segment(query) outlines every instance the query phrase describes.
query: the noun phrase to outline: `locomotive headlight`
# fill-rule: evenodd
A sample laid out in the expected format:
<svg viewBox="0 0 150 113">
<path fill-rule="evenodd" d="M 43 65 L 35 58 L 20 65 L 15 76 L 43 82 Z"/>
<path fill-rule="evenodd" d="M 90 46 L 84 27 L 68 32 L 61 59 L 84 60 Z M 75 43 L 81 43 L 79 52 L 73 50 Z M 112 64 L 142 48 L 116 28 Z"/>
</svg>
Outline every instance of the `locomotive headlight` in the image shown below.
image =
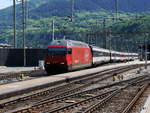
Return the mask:
<svg viewBox="0 0 150 113">
<path fill-rule="evenodd" d="M 65 64 L 63 61 L 61 64 Z"/>
<path fill-rule="evenodd" d="M 50 64 L 50 62 L 45 63 L 48 64 Z"/>
</svg>

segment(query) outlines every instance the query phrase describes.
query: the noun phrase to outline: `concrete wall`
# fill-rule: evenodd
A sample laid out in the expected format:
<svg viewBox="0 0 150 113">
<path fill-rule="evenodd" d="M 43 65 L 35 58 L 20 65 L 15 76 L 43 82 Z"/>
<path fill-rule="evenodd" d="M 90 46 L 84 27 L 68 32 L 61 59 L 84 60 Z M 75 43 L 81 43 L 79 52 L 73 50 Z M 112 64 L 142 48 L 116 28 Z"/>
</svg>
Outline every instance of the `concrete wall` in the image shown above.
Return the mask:
<svg viewBox="0 0 150 113">
<path fill-rule="evenodd" d="M 0 49 L 0 66 L 23 66 L 24 58 L 23 49 L 7 49 L 3 48 L 5 49 Z M 26 63 L 27 65 L 25 66 L 38 66 L 38 64 L 39 60 L 43 60 L 45 56 L 47 53 L 46 49 L 26 49 Z"/>
</svg>

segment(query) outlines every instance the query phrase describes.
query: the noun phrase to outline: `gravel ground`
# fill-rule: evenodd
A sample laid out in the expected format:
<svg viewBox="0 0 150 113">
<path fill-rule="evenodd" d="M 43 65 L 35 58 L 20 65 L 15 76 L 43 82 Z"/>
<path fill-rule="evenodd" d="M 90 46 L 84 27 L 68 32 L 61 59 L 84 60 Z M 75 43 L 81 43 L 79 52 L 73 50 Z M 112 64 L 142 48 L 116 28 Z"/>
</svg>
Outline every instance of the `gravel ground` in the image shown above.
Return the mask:
<svg viewBox="0 0 150 113">
<path fill-rule="evenodd" d="M 143 67 L 129 71 L 126 72 L 116 76 L 115 79 L 116 80 L 118 81 L 123 79 L 124 80 L 131 78 L 140 76 L 145 75 L 150 75 L 150 66 L 147 66 L 147 69 L 146 69 Z M 123 77 L 123 78 L 122 79 L 122 77 Z"/>
<path fill-rule="evenodd" d="M 144 106 L 145 105 L 148 98 L 149 95 L 150 97 L 150 87 L 143 93 L 145 94 L 142 94 L 141 98 L 137 101 L 135 105 L 130 112 L 131 113 L 150 113 L 149 106 L 150 108 L 150 103 L 147 107 L 146 109 Z M 150 65 L 149 67 L 148 65 L 146 70 L 145 67 L 140 68 L 136 69 L 123 73 L 122 74 L 117 76 L 115 79 L 115 81 L 119 81 L 120 79 L 119 80 L 118 76 L 123 76 L 124 81 L 126 79 L 128 79 L 134 77 L 145 75 L 149 75 L 150 77 Z M 109 112 L 107 111 L 108 112 L 105 111 L 104 113 L 110 113 L 110 110 Z M 145 112 L 140 112 L 144 109 Z"/>
</svg>

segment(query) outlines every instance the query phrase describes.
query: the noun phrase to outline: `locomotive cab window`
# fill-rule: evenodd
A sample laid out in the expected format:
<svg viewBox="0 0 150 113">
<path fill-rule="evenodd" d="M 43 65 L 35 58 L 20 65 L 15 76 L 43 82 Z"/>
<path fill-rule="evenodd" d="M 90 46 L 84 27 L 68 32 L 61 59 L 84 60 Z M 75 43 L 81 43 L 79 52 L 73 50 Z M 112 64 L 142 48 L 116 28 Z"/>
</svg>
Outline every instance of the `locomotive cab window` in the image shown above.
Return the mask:
<svg viewBox="0 0 150 113">
<path fill-rule="evenodd" d="M 70 47 L 68 50 L 68 54 L 72 54 L 72 49 Z"/>
<path fill-rule="evenodd" d="M 51 56 L 65 56 L 67 53 L 67 48 L 48 48 L 48 55 Z"/>
</svg>

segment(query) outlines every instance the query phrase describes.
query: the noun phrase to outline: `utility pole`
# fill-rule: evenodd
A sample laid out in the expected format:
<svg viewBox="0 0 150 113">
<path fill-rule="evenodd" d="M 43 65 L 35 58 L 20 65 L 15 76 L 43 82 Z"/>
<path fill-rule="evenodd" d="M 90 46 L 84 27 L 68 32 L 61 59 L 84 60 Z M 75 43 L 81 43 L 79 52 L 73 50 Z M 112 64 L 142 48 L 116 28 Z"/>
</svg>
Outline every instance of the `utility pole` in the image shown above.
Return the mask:
<svg viewBox="0 0 150 113">
<path fill-rule="evenodd" d="M 106 50 L 107 46 L 107 41 L 106 28 L 106 19 L 104 17 L 103 22 L 103 26 L 104 38 L 104 47 Z"/>
<path fill-rule="evenodd" d="M 24 3 L 24 8 L 25 18 L 24 16 L 25 20 L 25 29 L 27 29 L 27 25 L 28 13 L 28 7 L 27 9 L 28 5 L 28 1 L 27 3 L 28 0 L 25 0 Z"/>
<path fill-rule="evenodd" d="M 128 56 L 128 63 L 129 61 L 129 40 L 126 40 L 126 44 Z"/>
<path fill-rule="evenodd" d="M 15 49 L 17 47 L 16 40 L 16 2 L 17 1 L 13 0 L 13 32 L 14 44 L 13 43 Z"/>
<path fill-rule="evenodd" d="M 109 45 L 110 57 L 110 62 L 113 62 L 111 61 L 112 57 L 111 48 L 112 50 L 111 44 L 111 40 L 112 36 L 111 32 L 111 28 L 109 28 Z"/>
<path fill-rule="evenodd" d="M 56 40 L 55 39 L 55 22 L 53 18 L 52 23 L 52 41 Z"/>
<path fill-rule="evenodd" d="M 74 18 L 74 10 L 75 4 L 74 0 L 71 0 L 71 22 L 73 22 Z"/>
<path fill-rule="evenodd" d="M 148 35 L 146 33 L 145 36 L 144 40 L 145 48 L 145 69 L 147 69 L 147 44 L 146 39 Z"/>
<path fill-rule="evenodd" d="M 116 16 L 116 22 L 118 19 L 118 0 L 115 0 L 115 4 Z"/>
<path fill-rule="evenodd" d="M 26 21 L 25 16 L 26 18 L 25 13 L 25 2 L 27 1 L 23 0 L 22 1 L 22 26 L 23 24 L 22 28 L 23 32 L 22 30 L 23 34 L 23 50 L 24 62 L 24 66 L 26 66 L 26 51 L 25 38 L 25 34 L 26 22 L 25 24 Z"/>
<path fill-rule="evenodd" d="M 140 46 L 140 52 L 139 52 L 140 54 L 139 58 L 141 62 L 142 60 L 142 43 Z"/>
</svg>

